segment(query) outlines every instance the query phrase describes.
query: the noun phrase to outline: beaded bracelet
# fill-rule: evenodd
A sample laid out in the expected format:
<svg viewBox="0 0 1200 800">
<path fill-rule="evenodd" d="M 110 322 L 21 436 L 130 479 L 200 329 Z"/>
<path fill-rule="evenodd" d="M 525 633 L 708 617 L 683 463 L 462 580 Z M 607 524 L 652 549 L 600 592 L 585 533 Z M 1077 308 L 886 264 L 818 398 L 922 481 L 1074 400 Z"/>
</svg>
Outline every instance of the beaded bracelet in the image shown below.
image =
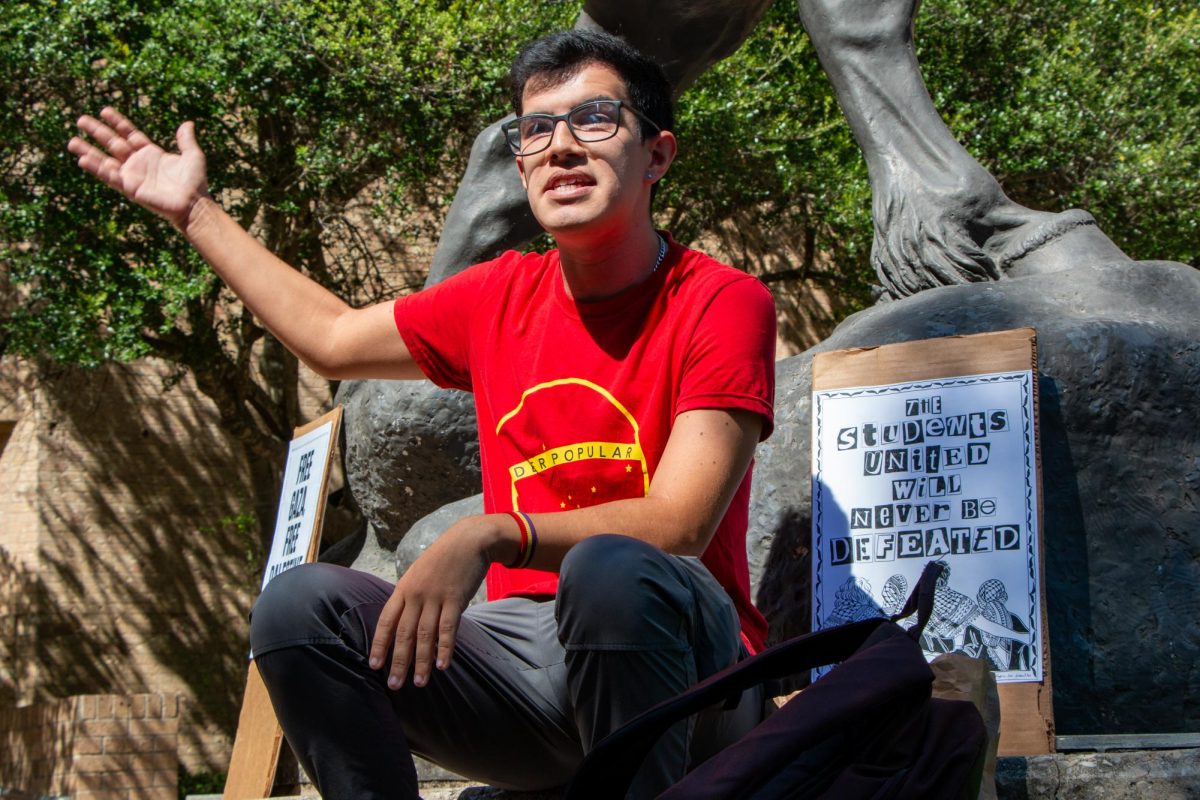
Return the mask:
<svg viewBox="0 0 1200 800">
<path fill-rule="evenodd" d="M 524 512 L 510 511 L 506 513 L 516 521 L 521 535 L 518 553 L 513 562 L 505 566 L 513 569 L 526 567 L 531 561 L 537 546 L 536 530 L 530 517 Z"/>
</svg>

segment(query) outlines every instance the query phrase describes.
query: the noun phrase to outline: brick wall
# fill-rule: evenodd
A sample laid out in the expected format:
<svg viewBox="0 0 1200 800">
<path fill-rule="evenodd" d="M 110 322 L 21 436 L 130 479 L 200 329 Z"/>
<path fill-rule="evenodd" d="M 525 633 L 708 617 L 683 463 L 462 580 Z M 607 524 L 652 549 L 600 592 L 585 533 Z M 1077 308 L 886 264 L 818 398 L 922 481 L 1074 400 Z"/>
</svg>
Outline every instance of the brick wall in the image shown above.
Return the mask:
<svg viewBox="0 0 1200 800">
<path fill-rule="evenodd" d="M 178 753 L 181 704 L 177 696 L 154 693 L 130 695 L 83 695 L 40 703 L 0 712 L 0 795 L 6 791 L 45 796 L 68 796 L 74 800 L 173 800 L 177 797 Z"/>
<path fill-rule="evenodd" d="M 249 479 L 242 448 L 222 429 L 217 411 L 187 378 L 167 393 L 162 388 L 165 366 L 151 360 L 90 371 L 59 369 L 46 375 L 9 356 L 0 359 L 0 627 L 0 712 L 78 695 L 159 693 L 184 697 L 178 744 L 179 761 L 188 772 L 226 771 L 247 669 L 248 610 L 258 590 L 262 565 L 256 530 L 239 529 L 236 515 L 249 509 Z M 329 385 L 308 373 L 302 385 L 302 413 L 306 420 L 327 410 Z"/>
<path fill-rule="evenodd" d="M 0 709 L 23 704 L 33 700 L 28 691 L 36 680 L 37 664 L 32 657 L 31 594 L 28 590 L 28 577 L 36 571 L 39 523 L 37 509 L 37 465 L 39 458 L 39 443 L 29 398 L 32 380 L 28 372 L 10 359 L 0 361 L 7 369 L 0 370 L 0 421 L 6 433 L 0 448 L 0 553 Z"/>
<path fill-rule="evenodd" d="M 188 771 L 224 771 L 246 673 L 247 613 L 258 584 L 257 530 L 244 531 L 228 521 L 248 506 L 242 451 L 223 431 L 215 411 L 186 380 L 168 394 L 162 391 L 163 366 L 149 362 L 88 372 L 66 370 L 34 380 L 9 357 L 0 362 L 0 420 L 12 426 L 0 458 L 0 620 L 0 711 L 82 695 L 180 694 L 187 700 L 178 732 L 178 755 Z"/>
</svg>

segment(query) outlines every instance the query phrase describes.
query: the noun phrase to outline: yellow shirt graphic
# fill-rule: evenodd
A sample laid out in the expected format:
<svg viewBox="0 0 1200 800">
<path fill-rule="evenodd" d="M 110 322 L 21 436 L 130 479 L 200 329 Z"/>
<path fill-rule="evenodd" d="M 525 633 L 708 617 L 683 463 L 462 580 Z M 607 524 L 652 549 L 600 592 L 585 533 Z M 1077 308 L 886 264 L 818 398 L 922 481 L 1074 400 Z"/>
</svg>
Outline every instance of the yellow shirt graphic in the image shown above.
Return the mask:
<svg viewBox="0 0 1200 800">
<path fill-rule="evenodd" d="M 517 406 L 500 418 L 495 430 L 507 465 L 513 510 L 540 512 L 581 508 L 616 499 L 643 496 L 648 492 L 650 477 L 648 462 L 642 448 L 638 422 L 628 409 L 605 388 L 582 378 L 565 378 L 538 384 L 524 391 Z"/>
</svg>

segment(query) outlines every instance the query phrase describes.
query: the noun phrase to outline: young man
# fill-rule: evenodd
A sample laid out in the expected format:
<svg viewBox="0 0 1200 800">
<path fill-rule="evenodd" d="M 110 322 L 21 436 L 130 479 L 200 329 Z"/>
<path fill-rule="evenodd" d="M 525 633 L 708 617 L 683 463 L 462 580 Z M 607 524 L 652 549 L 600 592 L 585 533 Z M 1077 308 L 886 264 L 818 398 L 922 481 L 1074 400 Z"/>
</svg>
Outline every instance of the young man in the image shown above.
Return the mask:
<svg viewBox="0 0 1200 800">
<path fill-rule="evenodd" d="M 564 784 L 590 746 L 637 713 L 762 646 L 766 623 L 750 602 L 745 550 L 750 465 L 755 445 L 772 427 L 774 309 L 760 282 L 675 243 L 654 229 L 649 211 L 653 190 L 676 156 L 668 84 L 657 66 L 614 37 L 573 31 L 538 40 L 521 53 L 511 70 L 517 118 L 506 132 L 533 212 L 559 247 L 546 255 L 507 253 L 414 296 L 356 311 L 269 254 L 207 196 L 203 159 L 189 122 L 178 129 L 179 155 L 167 155 L 110 108 L 78 125 L 108 153 L 76 137 L 69 146 L 85 169 L 176 225 L 277 337 L 315 370 L 330 377 L 421 378 L 476 393 L 487 513 L 453 524 L 395 584 L 326 564 L 294 569 L 272 582 L 254 610 L 250 640 L 286 735 L 323 795 L 333 798 L 416 797 L 411 751 L 493 785 L 533 790 Z M 748 693 L 738 709 L 713 711 L 675 727 L 651 752 L 635 780 L 633 796 L 653 797 L 701 759 L 758 722 L 762 700 Z M 485 575 L 490 602 L 463 611 Z"/>
</svg>

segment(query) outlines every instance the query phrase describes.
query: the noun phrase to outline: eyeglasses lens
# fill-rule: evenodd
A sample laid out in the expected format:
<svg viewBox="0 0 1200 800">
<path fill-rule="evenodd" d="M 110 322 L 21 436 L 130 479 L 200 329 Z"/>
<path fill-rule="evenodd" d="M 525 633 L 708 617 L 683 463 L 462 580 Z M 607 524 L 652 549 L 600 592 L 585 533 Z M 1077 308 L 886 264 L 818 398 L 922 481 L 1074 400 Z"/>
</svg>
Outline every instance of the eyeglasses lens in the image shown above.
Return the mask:
<svg viewBox="0 0 1200 800">
<path fill-rule="evenodd" d="M 616 103 L 606 102 L 592 102 L 576 108 L 569 113 L 568 122 L 576 137 L 582 141 L 596 141 L 611 137 L 616 133 L 619 122 L 619 107 Z"/>
<path fill-rule="evenodd" d="M 519 117 L 511 127 L 505 127 L 510 148 L 518 155 L 527 155 L 547 149 L 554 134 L 554 130 L 559 120 L 565 120 L 573 136 L 580 142 L 593 142 L 605 140 L 615 135 L 619 126 L 620 104 L 613 101 L 595 101 L 580 105 L 567 113 L 559 116 L 536 114 Z"/>
</svg>

